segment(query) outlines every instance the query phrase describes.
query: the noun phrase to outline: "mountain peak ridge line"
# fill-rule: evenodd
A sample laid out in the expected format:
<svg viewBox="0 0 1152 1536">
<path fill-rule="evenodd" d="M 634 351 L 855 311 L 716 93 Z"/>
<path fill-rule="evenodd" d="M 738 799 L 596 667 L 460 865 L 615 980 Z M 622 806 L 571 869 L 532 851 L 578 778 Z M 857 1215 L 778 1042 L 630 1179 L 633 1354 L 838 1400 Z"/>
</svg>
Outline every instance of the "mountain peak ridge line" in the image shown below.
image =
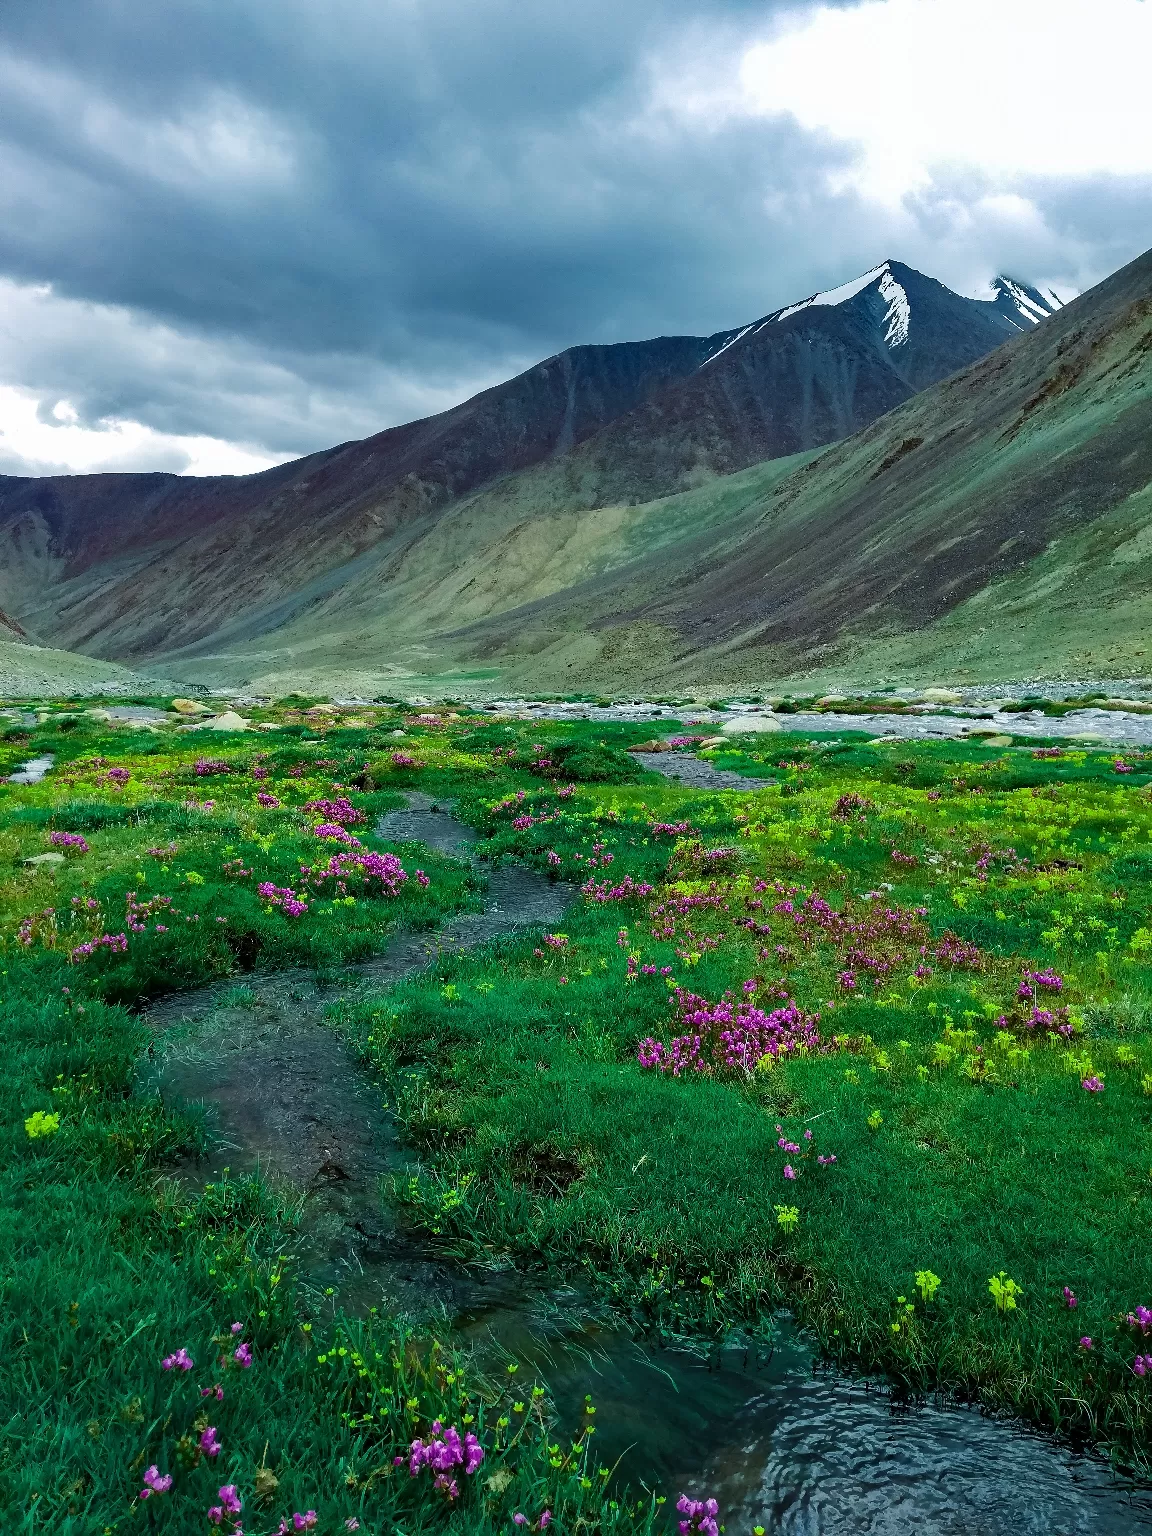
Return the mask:
<svg viewBox="0 0 1152 1536">
<path fill-rule="evenodd" d="M 547 596 L 598 563 L 595 550 L 584 550 L 568 570 L 558 550 L 545 560 L 525 553 L 525 519 L 546 544 L 555 519 L 596 513 L 605 529 L 628 520 L 610 512 L 671 497 L 766 461 L 779 461 L 838 441 L 1058 312 L 1058 300 L 1015 278 L 997 278 L 990 299 L 969 299 L 892 258 L 856 278 L 712 337 L 675 336 L 568 348 L 451 409 L 248 476 L 195 478 L 146 474 L 0 478 L 0 604 L 33 640 L 130 664 L 167 656 L 204 654 L 218 635 L 268 643 L 304 618 L 336 623 L 341 605 L 360 614 L 401 590 L 419 608 L 411 580 L 449 524 L 474 542 L 514 536 L 531 567 L 518 588 L 511 572 L 484 578 L 484 601 L 498 609 Z M 452 552 L 436 550 L 437 590 L 446 592 L 444 565 Z"/>
</svg>

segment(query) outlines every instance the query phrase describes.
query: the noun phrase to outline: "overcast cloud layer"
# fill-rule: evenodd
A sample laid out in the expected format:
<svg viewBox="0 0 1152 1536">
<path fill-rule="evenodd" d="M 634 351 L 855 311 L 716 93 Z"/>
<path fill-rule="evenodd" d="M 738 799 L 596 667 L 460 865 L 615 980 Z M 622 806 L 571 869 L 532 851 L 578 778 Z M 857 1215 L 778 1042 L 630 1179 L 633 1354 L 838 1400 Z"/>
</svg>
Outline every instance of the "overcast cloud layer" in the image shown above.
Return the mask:
<svg viewBox="0 0 1152 1536">
<path fill-rule="evenodd" d="M 437 410 L 571 343 L 726 328 L 897 255 L 968 293 L 1002 268 L 1075 292 L 1152 244 L 1152 108 L 1133 71 L 1152 55 L 1152 6 L 1130 0 L 882 0 L 822 7 L 728 0 L 213 0 L 9 0 L 0 13 L 0 472 L 38 474 L 92 468 L 241 472 Z"/>
</svg>

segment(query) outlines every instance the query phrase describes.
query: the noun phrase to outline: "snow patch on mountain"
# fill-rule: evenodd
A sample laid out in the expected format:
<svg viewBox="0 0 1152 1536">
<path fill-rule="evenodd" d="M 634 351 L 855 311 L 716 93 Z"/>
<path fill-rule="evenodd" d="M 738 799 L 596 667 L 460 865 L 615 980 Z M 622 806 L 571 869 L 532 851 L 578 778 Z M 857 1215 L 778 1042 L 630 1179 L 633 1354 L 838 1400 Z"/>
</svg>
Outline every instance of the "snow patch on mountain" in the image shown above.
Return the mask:
<svg viewBox="0 0 1152 1536">
<path fill-rule="evenodd" d="M 813 295 L 797 303 L 774 313 L 764 323 L 783 321 L 793 314 L 814 306 L 837 306 L 850 300 L 888 270 L 888 264 L 884 263 L 870 271 L 831 290 Z"/>
<path fill-rule="evenodd" d="M 885 268 L 879 282 L 879 291 L 889 305 L 883 320 L 886 326 L 885 341 L 890 349 L 907 342 L 910 328 L 911 308 L 905 289 L 898 283 L 889 270 Z"/>
<path fill-rule="evenodd" d="M 988 302 L 997 306 L 1002 314 L 1018 325 L 1017 315 L 1033 327 L 1063 307 L 1063 303 L 1051 289 L 1045 293 L 1030 285 L 1000 274 L 993 282 L 991 295 L 982 298 L 982 302 Z"/>
<path fill-rule="evenodd" d="M 699 366 L 702 368 L 714 361 L 732 346 L 739 341 L 752 330 L 756 322 L 752 322 L 734 334 L 702 362 Z"/>
</svg>

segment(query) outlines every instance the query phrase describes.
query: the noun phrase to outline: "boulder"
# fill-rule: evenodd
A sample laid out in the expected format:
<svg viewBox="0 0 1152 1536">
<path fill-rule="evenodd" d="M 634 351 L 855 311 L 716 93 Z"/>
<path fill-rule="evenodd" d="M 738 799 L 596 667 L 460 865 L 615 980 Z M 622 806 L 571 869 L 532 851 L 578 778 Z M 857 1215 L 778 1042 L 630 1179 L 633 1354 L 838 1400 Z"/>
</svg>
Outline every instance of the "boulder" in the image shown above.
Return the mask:
<svg viewBox="0 0 1152 1536">
<path fill-rule="evenodd" d="M 779 720 L 773 715 L 759 715 L 755 716 L 741 716 L 725 721 L 721 728 L 724 735 L 730 735 L 781 731 L 783 728 Z"/>
<path fill-rule="evenodd" d="M 180 715 L 195 715 L 209 712 L 205 706 L 197 701 L 185 698 L 174 698 L 171 703 L 171 709 Z"/>
<path fill-rule="evenodd" d="M 251 722 L 233 711 L 227 711 L 217 716 L 181 727 L 184 730 L 209 730 L 221 732 L 231 732 L 244 731 L 251 728 Z"/>
<path fill-rule="evenodd" d="M 950 689 L 939 687 L 932 687 L 923 690 L 920 697 L 925 702 L 943 704 L 960 704 L 964 702 L 962 694 Z"/>
<path fill-rule="evenodd" d="M 36 867 L 46 866 L 50 867 L 60 865 L 65 862 L 65 855 L 57 852 L 47 852 L 24 859 L 25 865 Z"/>
</svg>

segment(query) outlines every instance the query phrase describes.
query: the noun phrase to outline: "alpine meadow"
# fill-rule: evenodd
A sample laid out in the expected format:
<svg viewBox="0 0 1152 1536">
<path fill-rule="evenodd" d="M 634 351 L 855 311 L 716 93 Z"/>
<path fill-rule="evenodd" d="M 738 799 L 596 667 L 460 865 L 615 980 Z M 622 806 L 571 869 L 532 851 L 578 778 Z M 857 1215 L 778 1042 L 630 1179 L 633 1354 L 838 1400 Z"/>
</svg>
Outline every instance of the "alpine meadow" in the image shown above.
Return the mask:
<svg viewBox="0 0 1152 1536">
<path fill-rule="evenodd" d="M 1152 6 L 1136 0 L 632 0 L 631 5 L 378 0 L 37 2 L 0 14 L 0 1013 L 0 1533 L 10 1536 L 1152 1536 L 1152 95 Z"/>
</svg>

